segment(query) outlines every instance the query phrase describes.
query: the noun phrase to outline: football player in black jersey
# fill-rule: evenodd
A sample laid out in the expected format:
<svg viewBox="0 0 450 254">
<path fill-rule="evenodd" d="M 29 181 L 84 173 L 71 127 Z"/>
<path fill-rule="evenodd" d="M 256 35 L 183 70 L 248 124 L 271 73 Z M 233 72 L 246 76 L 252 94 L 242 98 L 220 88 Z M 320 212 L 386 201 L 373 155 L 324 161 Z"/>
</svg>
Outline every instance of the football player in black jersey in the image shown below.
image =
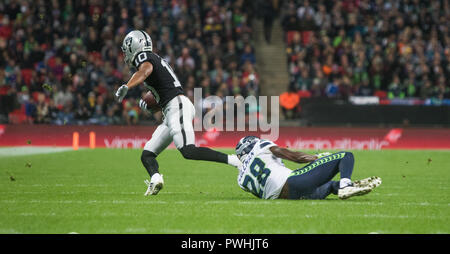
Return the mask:
<svg viewBox="0 0 450 254">
<path fill-rule="evenodd" d="M 185 96 L 181 85 L 170 65 L 162 58 L 158 55 L 152 52 L 152 41 L 149 35 L 145 31 L 139 30 L 134 30 L 127 34 L 123 41 L 122 50 L 125 56 L 125 61 L 128 65 L 136 68 L 137 70 L 126 84 L 119 87 L 115 94 L 118 101 L 121 102 L 126 95 L 128 90 L 142 83 L 144 83 L 152 92 L 155 98 L 162 110 L 164 116 L 163 123 L 159 125 L 152 135 L 151 139 L 147 142 L 142 153 L 141 158 L 142 163 L 149 173 L 151 180 L 144 181 L 149 187 L 144 195 L 156 195 L 164 185 L 162 176 L 159 172 L 159 167 L 156 158 L 172 141 L 185 159 L 212 161 L 224 163 L 237 167 L 242 164 L 236 155 L 229 155 L 204 147 L 195 147 L 195 135 L 192 122 L 195 115 L 195 109 L 191 101 Z M 143 109 L 148 110 L 145 102 L 141 100 L 140 105 Z"/>
</svg>

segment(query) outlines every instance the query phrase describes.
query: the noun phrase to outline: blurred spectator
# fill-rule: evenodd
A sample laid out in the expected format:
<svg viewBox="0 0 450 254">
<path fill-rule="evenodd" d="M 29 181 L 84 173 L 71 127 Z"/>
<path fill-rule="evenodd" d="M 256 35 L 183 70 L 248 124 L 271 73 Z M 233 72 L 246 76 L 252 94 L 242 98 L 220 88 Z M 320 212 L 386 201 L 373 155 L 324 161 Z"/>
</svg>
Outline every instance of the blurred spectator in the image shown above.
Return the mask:
<svg viewBox="0 0 450 254">
<path fill-rule="evenodd" d="M 264 29 L 264 36 L 267 43 L 270 44 L 271 40 L 271 36 L 273 24 L 275 17 L 277 9 L 277 1 L 273 1 L 267 0 L 266 1 L 262 1 L 262 7 L 261 5 L 263 19 Z"/>
<path fill-rule="evenodd" d="M 302 90 L 307 87 L 312 96 L 324 96 L 336 98 L 345 98 L 351 95 L 369 96 L 386 94 L 390 98 L 409 98 L 414 97 L 442 99 L 449 98 L 450 81 L 450 18 L 450 2 L 446 0 L 431 1 L 417 0 L 408 1 L 396 0 L 386 1 L 382 0 L 372 1 L 367 0 L 355 1 L 326 1 L 288 0 L 283 2 L 281 9 L 281 19 L 286 38 L 288 69 L 291 78 L 290 89 Z"/>
<path fill-rule="evenodd" d="M 258 83 L 253 49 L 251 23 L 254 5 L 251 0 L 186 1 L 182 0 L 168 1 L 124 1 L 120 0 L 104 1 L 77 1 L 73 0 L 55 1 L 38 1 L 25 0 L 0 2 L 0 92 L 1 100 L 0 121 L 5 121 L 12 112 L 22 114 L 28 123 L 81 124 L 138 124 L 142 114 L 139 110 L 136 102 L 145 90 L 144 86 L 130 92 L 127 96 L 127 103 L 119 104 L 114 101 L 113 93 L 118 86 L 131 77 L 129 67 L 125 65 L 120 47 L 124 36 L 133 29 L 146 30 L 152 38 L 155 52 L 163 57 L 172 66 L 183 85 L 187 95 L 193 99 L 193 88 L 204 87 L 204 96 L 217 94 L 221 96 L 241 94 L 244 90 L 253 94 L 258 93 Z"/>
<path fill-rule="evenodd" d="M 296 108 L 298 105 L 300 101 L 300 97 L 298 93 L 293 89 L 290 89 L 290 90 L 281 94 L 279 100 L 280 98 L 280 104 L 282 108 L 282 111 L 286 119 L 291 119 L 297 117 L 296 115 L 297 111 Z"/>
<path fill-rule="evenodd" d="M 252 47 L 250 45 L 246 45 L 244 48 L 244 51 L 241 57 L 240 61 L 241 65 L 244 65 L 245 62 L 248 61 L 253 65 L 257 62 L 256 61 L 253 51 Z"/>
</svg>

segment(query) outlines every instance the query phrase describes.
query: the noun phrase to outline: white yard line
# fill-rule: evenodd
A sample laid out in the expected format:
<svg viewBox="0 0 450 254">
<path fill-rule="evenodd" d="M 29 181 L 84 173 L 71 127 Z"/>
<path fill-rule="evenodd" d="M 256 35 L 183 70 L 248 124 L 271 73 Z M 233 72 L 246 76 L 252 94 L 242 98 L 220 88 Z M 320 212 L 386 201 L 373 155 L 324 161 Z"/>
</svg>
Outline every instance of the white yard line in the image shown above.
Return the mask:
<svg viewBox="0 0 450 254">
<path fill-rule="evenodd" d="M 60 152 L 69 151 L 73 150 L 72 149 L 71 147 L 38 147 L 28 146 L 25 146 L 21 147 L 0 147 L 0 158 L 3 157 L 23 156 L 24 155 L 44 154 Z"/>
<path fill-rule="evenodd" d="M 269 202 L 271 201 L 263 202 L 233 201 L 195 201 L 191 202 L 185 201 L 172 201 L 150 200 L 149 199 L 140 201 L 120 200 L 40 200 L 36 199 L 28 200 L 13 200 L 5 199 L 0 201 L 0 203 L 27 203 L 52 204 L 118 204 L 175 204 L 180 205 L 203 204 L 226 204 L 253 205 L 266 205 L 270 204 L 274 205 L 287 204 L 284 202 Z M 422 207 L 426 206 L 435 207 L 449 207 L 450 203 L 441 203 L 441 204 L 425 202 L 406 202 L 404 203 L 398 203 L 395 207 L 407 206 L 411 206 Z M 383 203 L 367 202 L 351 202 L 351 205 L 379 206 L 383 206 Z M 339 202 L 333 202 L 333 205 L 344 205 L 349 206 L 348 202 L 343 201 Z M 311 204 L 315 205 L 320 204 L 330 204 L 327 202 L 313 202 L 309 203 L 305 203 L 306 206 Z M 302 201 L 298 201 L 299 203 Z"/>
</svg>

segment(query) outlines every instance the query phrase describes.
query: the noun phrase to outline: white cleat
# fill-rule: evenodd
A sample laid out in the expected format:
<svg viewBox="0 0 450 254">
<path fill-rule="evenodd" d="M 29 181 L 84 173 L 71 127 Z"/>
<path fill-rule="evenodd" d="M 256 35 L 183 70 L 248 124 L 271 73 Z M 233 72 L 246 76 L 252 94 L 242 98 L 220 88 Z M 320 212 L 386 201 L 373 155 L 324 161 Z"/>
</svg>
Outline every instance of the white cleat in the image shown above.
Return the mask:
<svg viewBox="0 0 450 254">
<path fill-rule="evenodd" d="M 147 180 L 144 181 L 148 188 L 144 195 L 146 196 L 151 195 L 157 195 L 159 191 L 163 188 L 164 182 L 161 174 L 157 173 L 156 173 L 151 177 L 151 181 Z"/>
<path fill-rule="evenodd" d="M 367 186 L 363 187 L 357 187 L 349 185 L 350 186 L 347 186 L 338 190 L 338 197 L 341 199 L 347 199 L 351 197 L 356 196 L 364 195 L 368 193 L 372 190 L 372 188 Z"/>
<path fill-rule="evenodd" d="M 381 185 L 382 181 L 380 177 L 372 176 L 374 177 L 371 177 L 359 180 L 354 181 L 353 184 L 354 187 L 369 187 L 373 189 Z"/>
</svg>

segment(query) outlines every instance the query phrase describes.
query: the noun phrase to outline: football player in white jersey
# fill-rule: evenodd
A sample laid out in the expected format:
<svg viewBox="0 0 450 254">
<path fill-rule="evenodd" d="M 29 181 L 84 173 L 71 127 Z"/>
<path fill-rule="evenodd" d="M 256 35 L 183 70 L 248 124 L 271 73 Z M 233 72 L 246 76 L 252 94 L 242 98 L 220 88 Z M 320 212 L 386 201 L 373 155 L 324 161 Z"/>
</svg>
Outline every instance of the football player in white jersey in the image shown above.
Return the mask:
<svg viewBox="0 0 450 254">
<path fill-rule="evenodd" d="M 148 186 L 145 195 L 156 195 L 163 186 L 164 182 L 162 176 L 159 172 L 159 167 L 156 158 L 172 141 L 185 159 L 213 161 L 238 167 L 241 163 L 235 155 L 229 155 L 204 147 L 195 147 L 195 136 L 192 122 L 193 122 L 195 111 L 193 104 L 184 94 L 183 88 L 176 75 L 168 63 L 158 55 L 153 52 L 152 47 L 152 41 L 149 35 L 145 31 L 139 30 L 135 30 L 128 33 L 123 41 L 122 50 L 125 56 L 125 61 L 130 67 L 134 67 L 137 71 L 132 76 L 127 83 L 119 87 L 115 94 L 118 101 L 122 102 L 128 90 L 138 85 L 143 83 L 151 90 L 155 97 L 157 102 L 161 108 L 164 117 L 162 122 L 153 133 L 151 139 L 146 143 L 141 156 L 141 161 L 151 177 L 150 181 L 146 180 L 145 182 Z M 145 110 L 149 110 L 145 102 L 141 98 L 140 107 Z"/>
<path fill-rule="evenodd" d="M 324 199 L 329 195 L 333 193 L 341 199 L 346 199 L 355 196 L 367 194 L 373 189 L 381 184 L 381 179 L 378 177 L 372 177 L 353 182 L 351 180 L 351 176 L 354 164 L 354 158 L 352 152 L 325 153 L 314 155 L 301 152 L 296 152 L 285 148 L 281 148 L 271 141 L 260 139 L 254 136 L 248 136 L 241 139 L 236 147 L 236 153 L 243 165 L 239 167 L 238 184 L 242 189 L 249 192 L 262 199 Z M 286 159 L 298 163 L 309 163 L 306 166 L 293 171 L 283 165 L 282 159 Z M 340 174 L 340 181 L 331 181 L 339 172 Z"/>
</svg>

